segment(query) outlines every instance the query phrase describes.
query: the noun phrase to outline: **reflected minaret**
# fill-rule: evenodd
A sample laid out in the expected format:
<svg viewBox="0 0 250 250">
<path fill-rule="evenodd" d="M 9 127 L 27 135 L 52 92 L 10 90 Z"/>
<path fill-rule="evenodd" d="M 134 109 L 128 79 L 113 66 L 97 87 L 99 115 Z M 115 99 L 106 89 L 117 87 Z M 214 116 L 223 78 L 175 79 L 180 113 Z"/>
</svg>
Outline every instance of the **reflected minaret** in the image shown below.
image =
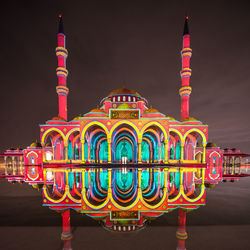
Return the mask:
<svg viewBox="0 0 250 250">
<path fill-rule="evenodd" d="M 62 240 L 64 244 L 63 245 L 63 250 L 71 250 L 71 243 L 72 235 L 70 227 L 70 209 L 67 209 L 61 213 L 62 217 L 63 224 L 63 228 L 61 236 L 61 240 Z"/>
<path fill-rule="evenodd" d="M 186 226 L 186 211 L 182 210 L 184 209 L 179 208 L 178 211 L 178 228 L 176 234 L 176 236 L 178 240 L 177 245 L 177 250 L 185 250 L 185 240 L 186 240 L 188 236 L 187 237 Z"/>
</svg>

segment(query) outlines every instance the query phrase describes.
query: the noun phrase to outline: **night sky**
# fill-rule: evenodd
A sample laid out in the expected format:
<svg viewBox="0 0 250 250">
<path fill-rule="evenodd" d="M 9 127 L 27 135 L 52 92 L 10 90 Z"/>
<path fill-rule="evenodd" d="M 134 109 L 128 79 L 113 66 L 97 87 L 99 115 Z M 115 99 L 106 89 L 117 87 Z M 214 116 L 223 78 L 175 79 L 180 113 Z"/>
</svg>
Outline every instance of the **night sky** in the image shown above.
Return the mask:
<svg viewBox="0 0 250 250">
<path fill-rule="evenodd" d="M 148 100 L 151 105 L 167 115 L 180 119 L 180 98 L 178 93 L 181 83 L 179 72 L 181 68 L 181 59 L 180 54 L 184 21 L 186 13 L 190 16 L 191 47 L 194 51 L 191 60 L 192 75 L 190 83 L 193 89 L 190 101 L 190 115 L 209 125 L 209 141 L 213 141 L 222 147 L 235 147 L 246 153 L 250 151 L 250 128 L 249 95 L 250 91 L 249 72 L 250 38 L 249 1 L 137 1 L 132 1 L 17 1 L 6 1 L 1 4 L 1 90 L 0 94 L 1 110 L 1 152 L 10 147 L 25 147 L 39 138 L 39 124 L 43 124 L 58 113 L 56 88 L 57 82 L 56 72 L 57 60 L 55 53 L 59 13 L 63 14 L 65 32 L 67 36 L 66 45 L 69 52 L 67 67 L 69 71 L 68 84 L 70 91 L 68 98 L 68 115 L 70 119 L 80 114 L 84 114 L 98 105 L 100 100 L 113 90 L 122 87 L 125 80 L 127 87 L 137 91 Z"/>
</svg>

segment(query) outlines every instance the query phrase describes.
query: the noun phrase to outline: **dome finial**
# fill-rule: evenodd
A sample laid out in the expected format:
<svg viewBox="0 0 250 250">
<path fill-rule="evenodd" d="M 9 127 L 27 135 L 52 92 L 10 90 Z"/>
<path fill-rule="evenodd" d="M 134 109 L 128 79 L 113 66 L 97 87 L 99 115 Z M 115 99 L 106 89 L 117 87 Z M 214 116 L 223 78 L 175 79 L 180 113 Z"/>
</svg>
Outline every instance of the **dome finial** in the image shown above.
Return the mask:
<svg viewBox="0 0 250 250">
<path fill-rule="evenodd" d="M 122 88 L 126 88 L 126 81 L 124 80 L 123 79 Z"/>
</svg>

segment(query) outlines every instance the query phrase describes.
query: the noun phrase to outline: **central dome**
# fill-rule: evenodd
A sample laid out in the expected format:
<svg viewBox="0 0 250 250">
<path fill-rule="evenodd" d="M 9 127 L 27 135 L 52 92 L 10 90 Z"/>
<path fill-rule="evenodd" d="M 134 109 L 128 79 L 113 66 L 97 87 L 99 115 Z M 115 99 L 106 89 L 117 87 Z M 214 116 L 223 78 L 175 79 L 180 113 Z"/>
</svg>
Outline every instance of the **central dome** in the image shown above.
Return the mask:
<svg viewBox="0 0 250 250">
<path fill-rule="evenodd" d="M 133 90 L 126 88 L 121 88 L 116 90 L 115 90 L 111 92 L 110 92 L 108 96 L 116 95 L 121 94 L 125 94 L 136 95 L 140 97 L 142 96 L 137 92 Z"/>
</svg>

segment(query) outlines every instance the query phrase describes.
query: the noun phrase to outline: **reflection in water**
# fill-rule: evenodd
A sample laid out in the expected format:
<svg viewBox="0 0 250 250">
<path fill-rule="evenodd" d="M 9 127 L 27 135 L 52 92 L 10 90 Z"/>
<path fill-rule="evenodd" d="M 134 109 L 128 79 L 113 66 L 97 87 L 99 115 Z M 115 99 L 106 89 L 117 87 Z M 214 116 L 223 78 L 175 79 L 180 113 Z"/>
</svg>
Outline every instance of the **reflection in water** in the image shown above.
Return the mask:
<svg viewBox="0 0 250 250">
<path fill-rule="evenodd" d="M 73 166 L 65 168 L 63 165 L 51 164 L 44 164 L 43 167 L 34 165 L 23 166 L 19 166 L 29 177 L 37 173 L 42 173 L 43 180 L 43 184 L 33 184 L 33 188 L 41 188 L 43 195 L 43 205 L 60 213 L 62 217 L 62 231 L 61 238 L 63 243 L 64 249 L 71 249 L 71 244 L 72 234 L 70 226 L 70 210 L 72 209 L 79 213 L 85 214 L 100 222 L 103 227 L 110 232 L 121 233 L 131 233 L 139 231 L 146 227 L 147 224 L 163 214 L 178 209 L 178 227 L 176 232 L 177 242 L 177 249 L 185 249 L 185 240 L 187 239 L 186 224 L 186 213 L 195 209 L 205 204 L 205 187 L 210 185 L 204 181 L 205 173 L 203 166 L 196 165 L 195 170 L 184 164 L 172 166 L 168 164 L 159 164 L 153 167 L 147 164 L 138 166 L 135 163 L 133 167 L 128 164 L 114 164 L 109 166 L 89 165 Z M 15 168 L 16 174 L 14 175 L 9 173 L 4 177 L 12 181 L 15 179 L 20 182 L 19 170 L 17 166 L 9 163 L 3 167 L 6 169 L 11 169 L 10 165 Z M 197 172 L 201 170 L 201 183 L 195 179 L 195 174 L 190 179 L 191 170 Z M 234 177 L 227 175 L 224 180 Z M 237 174 L 239 179 L 242 175 L 242 169 L 241 174 Z"/>
</svg>

